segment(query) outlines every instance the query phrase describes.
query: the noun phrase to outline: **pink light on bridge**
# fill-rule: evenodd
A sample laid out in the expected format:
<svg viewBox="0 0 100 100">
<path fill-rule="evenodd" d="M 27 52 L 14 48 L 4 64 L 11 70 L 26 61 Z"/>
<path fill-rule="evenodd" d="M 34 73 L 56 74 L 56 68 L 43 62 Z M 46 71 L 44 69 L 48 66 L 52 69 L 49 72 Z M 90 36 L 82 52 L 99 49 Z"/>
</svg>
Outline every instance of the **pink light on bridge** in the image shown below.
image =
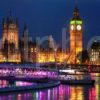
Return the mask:
<svg viewBox="0 0 100 100">
<path fill-rule="evenodd" d="M 26 86 L 34 84 L 32 83 L 26 82 L 22 82 L 18 81 L 20 82 L 16 82 L 16 86 Z"/>
</svg>

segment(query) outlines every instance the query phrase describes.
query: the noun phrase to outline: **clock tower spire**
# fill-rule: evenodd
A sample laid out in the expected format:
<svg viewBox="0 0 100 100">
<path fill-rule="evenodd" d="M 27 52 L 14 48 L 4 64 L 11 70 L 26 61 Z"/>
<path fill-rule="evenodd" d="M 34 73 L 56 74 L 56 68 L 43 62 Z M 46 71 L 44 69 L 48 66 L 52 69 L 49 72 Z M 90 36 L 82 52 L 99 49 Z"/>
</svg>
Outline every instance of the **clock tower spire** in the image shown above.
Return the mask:
<svg viewBox="0 0 100 100">
<path fill-rule="evenodd" d="M 79 14 L 79 10 L 77 6 L 77 0 L 75 0 L 75 7 L 73 12 L 73 16 L 70 21 L 70 62 L 73 63 L 78 63 L 77 55 L 82 51 L 82 38 L 83 24 L 82 19 L 81 19 Z"/>
</svg>

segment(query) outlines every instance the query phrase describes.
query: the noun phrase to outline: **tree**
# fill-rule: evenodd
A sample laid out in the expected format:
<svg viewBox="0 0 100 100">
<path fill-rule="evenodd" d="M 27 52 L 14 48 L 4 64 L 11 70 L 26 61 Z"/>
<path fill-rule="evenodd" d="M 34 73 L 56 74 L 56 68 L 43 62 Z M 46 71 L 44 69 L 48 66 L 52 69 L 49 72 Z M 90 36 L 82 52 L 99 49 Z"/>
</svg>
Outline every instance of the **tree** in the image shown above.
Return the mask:
<svg viewBox="0 0 100 100">
<path fill-rule="evenodd" d="M 89 55 L 87 50 L 84 50 L 78 54 L 78 57 L 77 57 L 82 64 L 87 64 L 85 63 L 89 62 Z"/>
</svg>

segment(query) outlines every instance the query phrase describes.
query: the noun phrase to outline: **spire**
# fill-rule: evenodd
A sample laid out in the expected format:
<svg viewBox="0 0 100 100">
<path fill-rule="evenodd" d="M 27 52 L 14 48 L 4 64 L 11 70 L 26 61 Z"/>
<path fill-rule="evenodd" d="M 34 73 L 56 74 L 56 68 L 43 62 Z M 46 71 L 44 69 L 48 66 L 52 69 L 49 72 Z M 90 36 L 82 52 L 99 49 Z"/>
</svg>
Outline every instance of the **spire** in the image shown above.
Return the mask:
<svg viewBox="0 0 100 100">
<path fill-rule="evenodd" d="M 78 3 L 77 0 L 75 0 L 75 6 L 76 8 Z"/>
<path fill-rule="evenodd" d="M 9 23 L 13 23 L 15 21 L 13 19 L 11 10 L 9 10 L 8 15 L 7 22 Z"/>
<path fill-rule="evenodd" d="M 74 18 L 80 18 L 79 15 L 79 10 L 77 4 L 78 6 L 78 4 L 77 0 L 75 0 L 75 6 L 73 14 Z"/>
<path fill-rule="evenodd" d="M 26 23 L 24 23 L 23 35 L 23 37 L 26 36 L 28 36 L 28 28 Z"/>
<path fill-rule="evenodd" d="M 28 29 L 26 22 L 25 24 L 24 22 L 24 31 Z"/>
<path fill-rule="evenodd" d="M 12 17 L 12 13 L 10 8 L 8 12 L 8 17 Z"/>
<path fill-rule="evenodd" d="M 3 26 L 5 22 L 5 18 L 3 18 L 2 20 L 2 24 Z"/>
<path fill-rule="evenodd" d="M 75 6 L 73 14 L 76 18 L 77 17 L 79 16 L 79 11 L 77 6 Z"/>
<path fill-rule="evenodd" d="M 17 16 L 16 19 L 16 24 L 18 28 L 18 22 L 19 20 Z"/>
<path fill-rule="evenodd" d="M 23 36 L 24 48 L 24 61 L 27 62 L 28 62 L 28 41 L 29 43 L 28 30 L 27 25 L 28 24 L 24 23 L 24 29 Z"/>
</svg>

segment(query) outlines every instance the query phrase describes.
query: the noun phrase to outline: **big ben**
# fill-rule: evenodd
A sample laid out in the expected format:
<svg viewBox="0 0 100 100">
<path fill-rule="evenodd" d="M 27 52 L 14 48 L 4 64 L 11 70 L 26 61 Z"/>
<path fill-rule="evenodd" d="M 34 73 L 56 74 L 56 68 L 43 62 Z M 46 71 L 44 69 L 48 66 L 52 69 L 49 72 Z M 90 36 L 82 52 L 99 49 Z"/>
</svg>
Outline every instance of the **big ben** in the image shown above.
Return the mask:
<svg viewBox="0 0 100 100">
<path fill-rule="evenodd" d="M 79 11 L 77 7 L 78 6 L 75 6 L 72 19 L 70 21 L 70 62 L 76 64 L 74 63 L 78 63 L 77 56 L 82 50 L 82 35 L 83 31 L 82 33 L 83 29 L 83 23 L 81 17 L 80 19 Z"/>
</svg>

